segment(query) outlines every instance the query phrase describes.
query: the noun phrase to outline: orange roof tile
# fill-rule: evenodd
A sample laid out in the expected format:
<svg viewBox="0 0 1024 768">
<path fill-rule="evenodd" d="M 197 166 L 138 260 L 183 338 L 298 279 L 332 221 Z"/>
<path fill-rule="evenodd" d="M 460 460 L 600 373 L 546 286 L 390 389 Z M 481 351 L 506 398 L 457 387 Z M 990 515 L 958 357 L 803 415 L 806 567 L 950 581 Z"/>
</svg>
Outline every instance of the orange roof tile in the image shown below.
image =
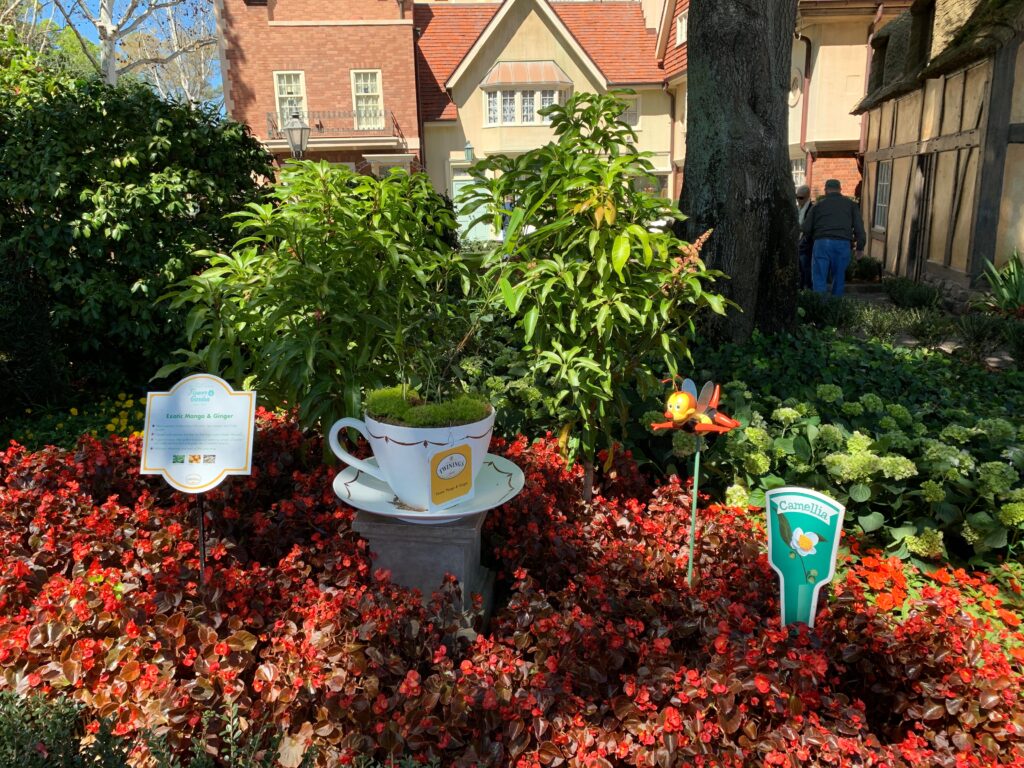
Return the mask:
<svg viewBox="0 0 1024 768">
<path fill-rule="evenodd" d="M 444 85 L 499 8 L 501 3 L 487 3 L 460 5 L 446 5 L 442 3 L 418 4 L 414 5 L 414 26 L 419 32 L 416 42 L 417 87 L 420 110 L 424 122 L 457 119 L 457 110 L 447 93 Z"/>
<path fill-rule="evenodd" d="M 640 2 L 551 2 L 550 4 L 583 50 L 587 53 L 611 84 L 642 84 L 663 82 L 665 73 L 657 63 L 655 53 L 657 39 L 656 30 L 646 28 Z"/>
</svg>

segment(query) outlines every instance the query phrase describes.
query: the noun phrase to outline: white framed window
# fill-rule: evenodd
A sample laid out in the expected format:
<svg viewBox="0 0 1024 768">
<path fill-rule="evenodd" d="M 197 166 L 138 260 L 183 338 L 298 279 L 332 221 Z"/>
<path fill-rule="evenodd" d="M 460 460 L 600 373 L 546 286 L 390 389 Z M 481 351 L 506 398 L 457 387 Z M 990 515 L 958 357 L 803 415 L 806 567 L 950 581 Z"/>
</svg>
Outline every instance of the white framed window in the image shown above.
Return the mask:
<svg viewBox="0 0 1024 768">
<path fill-rule="evenodd" d="M 640 118 L 639 103 L 639 99 L 627 97 L 622 99 L 627 104 L 626 109 L 620 116 L 620 121 L 635 129 L 639 127 Z"/>
<path fill-rule="evenodd" d="M 306 95 L 303 71 L 279 71 L 274 73 L 276 106 L 279 117 L 279 123 L 283 126 L 292 115 L 297 114 L 304 117 L 307 110 L 306 105 Z"/>
<path fill-rule="evenodd" d="M 676 17 L 676 47 L 680 46 L 687 41 L 688 29 L 688 11 L 684 11 Z"/>
<path fill-rule="evenodd" d="M 360 130 L 378 130 L 384 128 L 384 118 L 381 70 L 351 70 L 351 75 L 353 99 L 353 107 L 355 114 L 355 129 Z"/>
<path fill-rule="evenodd" d="M 501 93 L 501 107 L 502 123 L 507 124 L 513 124 L 517 122 L 516 117 L 517 113 L 516 106 L 516 91 L 504 90 Z"/>
<path fill-rule="evenodd" d="M 790 160 L 791 168 L 791 174 L 795 188 L 806 184 L 806 158 L 799 158 Z"/>
<path fill-rule="evenodd" d="M 484 126 L 535 125 L 551 122 L 548 118 L 541 117 L 538 113 L 540 109 L 562 101 L 562 91 L 555 89 L 534 90 L 536 89 L 510 90 L 484 90 Z"/>
<path fill-rule="evenodd" d="M 559 91 L 551 89 L 541 91 L 541 109 L 552 105 L 559 102 Z M 550 117 L 544 117 L 542 122 L 550 123 Z"/>
<path fill-rule="evenodd" d="M 892 164 L 891 160 L 878 163 L 872 224 L 873 228 L 885 230 L 887 226 L 888 211 L 890 199 Z"/>
<path fill-rule="evenodd" d="M 526 90 L 521 92 L 520 96 L 521 108 L 521 122 L 525 124 L 533 123 L 537 120 L 536 107 L 536 92 L 532 90 Z"/>
<path fill-rule="evenodd" d="M 486 93 L 486 123 L 489 125 L 495 125 L 499 124 L 499 93 L 496 91 L 490 91 Z"/>
</svg>

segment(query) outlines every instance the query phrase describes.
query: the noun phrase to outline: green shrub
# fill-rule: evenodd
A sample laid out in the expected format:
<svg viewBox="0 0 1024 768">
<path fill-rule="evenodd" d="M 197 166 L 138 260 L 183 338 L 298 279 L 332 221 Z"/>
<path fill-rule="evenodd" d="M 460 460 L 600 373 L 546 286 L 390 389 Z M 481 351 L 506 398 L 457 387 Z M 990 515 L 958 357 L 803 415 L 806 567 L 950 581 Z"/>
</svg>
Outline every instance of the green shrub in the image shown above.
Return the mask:
<svg viewBox="0 0 1024 768">
<path fill-rule="evenodd" d="M 869 256 L 862 256 L 862 257 L 851 259 L 846 272 L 846 281 L 876 281 L 881 279 L 883 267 L 881 262 Z"/>
<path fill-rule="evenodd" d="M 1003 340 L 1009 353 L 1013 358 L 1019 369 L 1024 366 L 1024 321 L 1020 320 L 1012 319 L 1003 324 Z"/>
<path fill-rule="evenodd" d="M 33 450 L 49 445 L 55 445 L 66 448 L 74 447 L 81 436 L 87 434 L 97 437 L 113 434 L 125 437 L 141 432 L 144 426 L 145 394 L 132 397 L 122 392 L 85 404 L 68 408 L 26 408 L 22 414 L 0 421 L 0 444 L 5 444 L 8 439 L 13 439 Z"/>
<path fill-rule="evenodd" d="M 805 323 L 821 328 L 829 327 L 834 328 L 848 326 L 854 316 L 855 310 L 854 300 L 842 297 L 834 297 L 828 294 L 806 290 L 798 293 L 798 308 Z"/>
<path fill-rule="evenodd" d="M 934 287 L 918 283 L 903 277 L 894 277 L 883 280 L 882 285 L 892 302 L 898 306 L 912 308 L 926 308 L 935 307 L 941 299 L 941 291 Z"/>
<path fill-rule="evenodd" d="M 424 401 L 416 391 L 402 386 L 370 391 L 366 399 L 366 412 L 378 421 L 410 427 L 431 428 L 472 424 L 485 418 L 490 413 L 490 406 L 485 399 L 479 396 L 466 394 L 459 395 L 450 400 L 434 403 Z"/>
<path fill-rule="evenodd" d="M 907 333 L 926 346 L 933 347 L 951 338 L 954 334 L 956 325 L 953 319 L 945 312 L 935 309 L 909 309 L 905 310 L 908 316 Z"/>
<path fill-rule="evenodd" d="M 231 253 L 210 256 L 210 268 L 177 286 L 171 305 L 188 309 L 187 327 L 191 349 L 183 351 L 181 362 L 164 367 L 162 375 L 182 368 L 215 372 L 239 386 L 251 385 L 269 406 L 298 407 L 303 424 L 329 423 L 341 415 L 359 415 L 362 390 L 398 383 L 412 384 L 436 399 L 453 379 L 453 362 L 464 346 L 470 305 L 465 299 L 474 274 L 451 244 L 455 223 L 453 211 L 424 174 L 395 171 L 380 180 L 325 162 L 304 161 L 287 163 L 267 204 L 253 204 L 233 217 L 241 237 Z"/>
<path fill-rule="evenodd" d="M 128 748 L 112 734 L 108 723 L 104 722 L 89 744 L 81 744 L 85 733 L 81 706 L 63 698 L 51 701 L 37 695 L 23 697 L 9 690 L 1 690 L 0 695 L 0 766 L 26 768 L 127 768 Z"/>
<path fill-rule="evenodd" d="M 706 454 L 710 486 L 723 495 L 728 487 L 760 504 L 765 490 L 790 483 L 817 489 L 848 505 L 850 522 L 883 539 L 895 555 L 926 558 L 925 552 L 991 561 L 1020 554 L 1024 535 L 1024 451 L 1019 413 L 1024 412 L 1024 374 L 1013 370 L 995 374 L 927 349 L 895 348 L 879 341 L 851 339 L 806 328 L 794 336 L 756 337 L 746 346 L 695 349 L 701 375 L 724 382 L 722 407 L 746 426 L 729 434 Z"/>
<path fill-rule="evenodd" d="M 621 440 L 628 421 L 630 396 L 660 391 L 658 380 L 675 372 L 685 352 L 694 317 L 705 307 L 724 315 L 726 307 L 723 297 L 707 289 L 716 276 L 672 232 L 648 231 L 649 223 L 666 215 L 681 216 L 663 201 L 637 189 L 636 183 L 649 179 L 654 166 L 635 148 L 636 133 L 619 118 L 627 105 L 613 94 L 578 93 L 564 104 L 546 108 L 556 140 L 515 157 L 493 155 L 470 169 L 476 183 L 464 192 L 465 209 L 498 226 L 507 217 L 506 235 L 490 262 L 493 268 L 489 276 L 500 288 L 503 307 L 521 331 L 520 341 L 534 383 L 556 408 L 564 405 L 572 413 L 568 428 L 578 430 L 579 444 L 589 474 L 599 447 Z M 512 210 L 505 209 L 506 200 L 515 200 Z"/>
<path fill-rule="evenodd" d="M 51 334 L 32 339 L 40 352 L 54 356 L 45 366 L 64 365 L 66 374 L 40 381 L 46 370 L 27 370 L 22 377 L 41 383 L 29 393 L 14 391 L 20 406 L 38 404 L 49 381 L 66 380 L 78 388 L 127 386 L 147 381 L 172 350 L 184 343 L 182 317 L 156 301 L 169 284 L 193 272 L 202 262 L 193 250 L 227 245 L 232 229 L 221 217 L 258 197 L 257 176 L 271 174 L 267 153 L 244 126 L 225 121 L 215 112 L 165 102 L 143 85 L 126 81 L 117 87 L 47 69 L 33 53 L 3 37 L 0 41 L 0 264 L 0 297 L 12 289 L 5 284 L 31 276 L 38 310 L 24 331 L 31 331 L 45 312 Z M 24 356 L 10 353 L 11 339 L 2 340 L 0 350 L 10 364 L 24 365 Z"/>
<path fill-rule="evenodd" d="M 960 316 L 957 322 L 957 332 L 963 342 L 962 352 L 970 359 L 979 359 L 991 354 L 997 349 L 1004 339 L 1003 329 L 1004 325 L 1003 319 L 997 316 L 974 312 L 970 312 Z"/>
</svg>

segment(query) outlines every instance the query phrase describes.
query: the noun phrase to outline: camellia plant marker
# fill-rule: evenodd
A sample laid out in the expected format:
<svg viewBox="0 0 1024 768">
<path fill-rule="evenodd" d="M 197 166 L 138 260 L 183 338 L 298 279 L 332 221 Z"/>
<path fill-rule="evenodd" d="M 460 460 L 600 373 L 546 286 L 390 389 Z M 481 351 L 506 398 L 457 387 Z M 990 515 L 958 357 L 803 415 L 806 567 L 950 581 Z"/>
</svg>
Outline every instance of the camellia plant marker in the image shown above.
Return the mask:
<svg viewBox="0 0 1024 768">
<path fill-rule="evenodd" d="M 768 552 L 770 565 L 779 576 L 781 597 L 780 603 L 783 626 L 802 621 L 813 628 L 820 589 L 834 577 L 837 550 L 845 512 L 844 506 L 817 491 L 796 487 L 783 487 L 766 492 L 766 508 L 768 519 Z"/>
<path fill-rule="evenodd" d="M 720 386 L 709 381 L 705 383 L 699 395 L 695 383 L 687 377 L 679 390 L 672 391 L 666 402 L 665 418 L 669 421 L 650 424 L 653 430 L 683 429 L 695 433 L 696 443 L 694 463 L 687 577 L 688 586 L 692 587 L 695 552 L 695 538 L 700 465 L 704 434 L 723 434 L 738 426 L 739 422 L 717 409 L 720 397 Z"/>
</svg>

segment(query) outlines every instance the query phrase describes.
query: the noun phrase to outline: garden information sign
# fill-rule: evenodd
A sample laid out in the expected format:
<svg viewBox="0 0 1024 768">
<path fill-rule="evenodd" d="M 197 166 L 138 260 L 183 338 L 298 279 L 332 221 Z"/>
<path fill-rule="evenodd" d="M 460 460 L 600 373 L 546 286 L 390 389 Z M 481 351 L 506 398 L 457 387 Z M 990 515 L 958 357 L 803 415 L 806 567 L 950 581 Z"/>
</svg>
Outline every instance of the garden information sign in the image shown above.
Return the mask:
<svg viewBox="0 0 1024 768">
<path fill-rule="evenodd" d="M 256 393 L 251 391 L 234 391 L 226 381 L 209 374 L 196 374 L 181 380 L 168 392 L 148 392 L 140 474 L 161 474 L 169 484 L 180 491 L 196 494 L 215 488 L 227 475 L 249 475 L 251 470 Z"/>
<path fill-rule="evenodd" d="M 844 506 L 819 492 L 797 487 L 783 487 L 766 492 L 766 507 L 768 518 L 768 553 L 771 566 L 780 578 L 782 625 L 802 622 L 813 627 L 820 589 L 834 577 L 837 550 L 845 512 Z"/>
</svg>

